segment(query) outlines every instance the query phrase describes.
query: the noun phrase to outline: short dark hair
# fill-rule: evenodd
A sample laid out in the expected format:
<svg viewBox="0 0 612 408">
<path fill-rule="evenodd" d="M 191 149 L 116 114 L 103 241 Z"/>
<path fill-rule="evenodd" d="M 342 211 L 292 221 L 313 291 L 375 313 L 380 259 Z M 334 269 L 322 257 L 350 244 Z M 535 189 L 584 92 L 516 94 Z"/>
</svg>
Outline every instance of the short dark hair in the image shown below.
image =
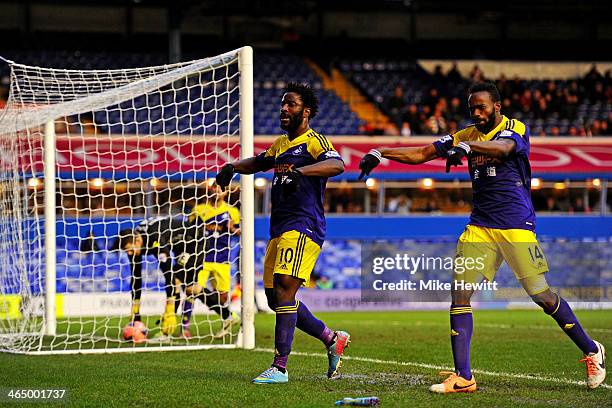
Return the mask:
<svg viewBox="0 0 612 408">
<path fill-rule="evenodd" d="M 115 241 L 112 248 L 114 250 L 123 250 L 127 244 L 132 243 L 133 243 L 136 233 L 134 230 L 130 229 L 124 229 L 120 231 L 119 236 Z"/>
<path fill-rule="evenodd" d="M 310 108 L 310 114 L 309 119 L 313 119 L 318 112 L 318 98 L 311 87 L 309 85 L 292 82 L 289 82 L 285 88 L 283 93 L 287 93 L 291 92 L 296 93 L 301 97 L 304 107 Z"/>
<path fill-rule="evenodd" d="M 471 86 L 468 91 L 468 96 L 474 93 L 479 92 L 488 92 L 492 98 L 493 102 L 500 102 L 501 98 L 498 90 L 496 86 L 493 82 L 488 81 L 476 83 Z"/>
</svg>

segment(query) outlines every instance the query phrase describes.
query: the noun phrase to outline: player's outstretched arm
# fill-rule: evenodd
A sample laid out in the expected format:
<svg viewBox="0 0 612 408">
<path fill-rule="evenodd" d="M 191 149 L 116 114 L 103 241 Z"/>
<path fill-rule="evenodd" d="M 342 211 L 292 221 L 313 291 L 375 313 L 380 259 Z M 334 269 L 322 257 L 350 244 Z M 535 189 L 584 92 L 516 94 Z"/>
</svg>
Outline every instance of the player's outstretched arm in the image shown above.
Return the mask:
<svg viewBox="0 0 612 408">
<path fill-rule="evenodd" d="M 382 157 L 394 161 L 401 163 L 414 165 L 423 163 L 437 158 L 438 156 L 437 152 L 433 144 L 427 144 L 429 145 L 418 147 L 409 147 L 387 148 L 382 147 L 378 149 L 380 152 Z"/>
<path fill-rule="evenodd" d="M 344 163 L 336 158 L 329 158 L 316 163 L 298 168 L 295 168 L 292 164 L 290 172 L 284 173 L 280 182 L 282 190 L 284 196 L 289 196 L 300 190 L 301 181 L 303 177 L 332 177 L 342 173 L 344 170 Z"/>
<path fill-rule="evenodd" d="M 502 140 L 488 141 L 461 141 L 447 152 L 446 170 L 447 174 L 453 166 L 458 166 L 462 164 L 462 159 L 467 156 L 473 151 L 490 157 L 502 159 L 510 155 L 516 148 L 516 142 L 511 139 L 500 139 Z"/>
<path fill-rule="evenodd" d="M 516 142 L 511 139 L 507 138 L 503 139 L 491 141 L 479 141 L 481 142 L 474 141 L 464 142 L 469 146 L 472 151 L 491 157 L 496 158 L 505 158 L 515 151 L 516 147 Z"/>
<path fill-rule="evenodd" d="M 432 143 L 428 145 L 419 147 L 401 147 L 393 148 L 381 147 L 377 149 L 373 149 L 362 158 L 359 165 L 361 173 L 358 179 L 361 180 L 364 176 L 369 175 L 374 168 L 379 164 L 382 158 L 384 158 L 401 163 L 414 165 L 424 163 L 440 156 Z"/>
<path fill-rule="evenodd" d="M 303 176 L 326 177 L 332 177 L 340 174 L 344 172 L 344 164 L 342 160 L 330 158 L 313 164 L 301 167 L 297 169 Z"/>
<path fill-rule="evenodd" d="M 216 176 L 216 183 L 222 188 L 227 187 L 230 183 L 232 178 L 235 173 L 244 174 L 253 174 L 262 171 L 266 171 L 274 167 L 274 158 L 264 158 L 257 156 L 254 157 L 248 158 L 229 163 L 224 165 Z"/>
<path fill-rule="evenodd" d="M 245 159 L 236 161 L 231 164 L 234 166 L 236 172 L 242 174 L 253 174 L 262 171 L 266 171 L 272 169 L 274 166 L 274 160 L 272 159 L 266 160 L 256 156 Z"/>
</svg>

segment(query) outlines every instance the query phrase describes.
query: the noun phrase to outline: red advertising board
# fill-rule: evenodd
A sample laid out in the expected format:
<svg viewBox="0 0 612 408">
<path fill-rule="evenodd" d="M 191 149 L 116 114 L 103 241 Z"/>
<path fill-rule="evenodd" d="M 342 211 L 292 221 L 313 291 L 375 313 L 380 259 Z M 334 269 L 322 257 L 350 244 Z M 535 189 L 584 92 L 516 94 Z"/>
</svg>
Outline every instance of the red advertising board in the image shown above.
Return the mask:
<svg viewBox="0 0 612 408">
<path fill-rule="evenodd" d="M 60 173 L 71 172 L 118 172 L 133 175 L 144 174 L 169 175 L 186 172 L 216 171 L 216 167 L 239 157 L 240 146 L 237 139 L 221 138 L 207 138 L 197 139 L 182 137 L 85 137 L 73 138 L 60 136 L 57 140 L 57 165 Z M 612 138 L 584 139 L 569 138 L 543 139 L 533 138 L 530 158 L 533 174 L 596 174 L 603 177 L 612 172 Z M 401 141 L 395 138 L 337 137 L 331 139 L 335 147 L 344 159 L 347 172 L 358 172 L 359 159 L 372 148 L 383 146 L 417 146 L 432 142 L 432 138 L 414 138 Z M 382 175 L 403 173 L 409 178 L 411 173 L 436 175 L 444 173 L 444 160 L 436 160 L 420 165 L 410 166 L 384 160 L 375 172 Z M 37 171 L 42 171 L 42 151 L 40 143 L 31 145 L 28 163 L 34 163 Z M 255 153 L 261 152 L 271 144 L 274 138 L 262 137 L 255 140 Z"/>
</svg>

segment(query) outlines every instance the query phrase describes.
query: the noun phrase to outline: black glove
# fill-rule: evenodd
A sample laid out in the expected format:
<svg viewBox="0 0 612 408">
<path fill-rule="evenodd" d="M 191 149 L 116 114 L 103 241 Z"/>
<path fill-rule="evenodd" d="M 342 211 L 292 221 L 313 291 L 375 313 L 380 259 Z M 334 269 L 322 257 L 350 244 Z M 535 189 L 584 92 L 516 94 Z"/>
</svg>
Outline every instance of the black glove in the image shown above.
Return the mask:
<svg viewBox="0 0 612 408">
<path fill-rule="evenodd" d="M 217 185 L 224 189 L 229 185 L 233 177 L 235 168 L 232 164 L 225 164 L 222 168 L 218 173 L 215 178 Z"/>
<path fill-rule="evenodd" d="M 450 149 L 447 153 L 446 169 L 446 173 L 449 173 L 451 166 L 457 166 L 462 165 L 462 158 L 466 157 L 470 153 L 471 149 L 468 144 L 460 141 L 457 145 Z"/>
<path fill-rule="evenodd" d="M 281 190 L 284 197 L 287 197 L 295 192 L 299 191 L 300 187 L 301 179 L 303 176 L 301 172 L 298 169 L 292 168 L 289 172 L 281 176 Z"/>
<path fill-rule="evenodd" d="M 359 166 L 361 173 L 357 180 L 362 180 L 364 176 L 369 175 L 374 168 L 380 163 L 382 157 L 381 152 L 375 149 L 371 149 L 360 161 Z"/>
</svg>

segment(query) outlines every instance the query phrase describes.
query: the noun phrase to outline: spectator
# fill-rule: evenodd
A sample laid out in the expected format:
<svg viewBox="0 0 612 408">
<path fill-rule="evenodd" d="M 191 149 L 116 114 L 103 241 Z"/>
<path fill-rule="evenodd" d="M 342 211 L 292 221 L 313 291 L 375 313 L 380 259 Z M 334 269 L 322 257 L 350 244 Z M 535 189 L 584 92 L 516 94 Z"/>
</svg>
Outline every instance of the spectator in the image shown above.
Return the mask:
<svg viewBox="0 0 612 408">
<path fill-rule="evenodd" d="M 571 211 L 576 212 L 589 212 L 589 209 L 585 207 L 583 199 L 581 197 L 577 197 L 572 206 Z"/>
<path fill-rule="evenodd" d="M 447 73 L 447 78 L 453 85 L 459 84 L 463 82 L 463 79 L 458 69 L 457 64 L 456 62 L 453 62 L 451 67 L 449 71 Z"/>
<path fill-rule="evenodd" d="M 429 118 L 431 115 L 431 110 L 429 106 L 428 105 L 424 105 L 419 113 L 419 133 L 422 134 L 428 134 L 427 126 L 427 122 Z"/>
<path fill-rule="evenodd" d="M 607 102 L 608 99 L 605 91 L 602 82 L 596 82 L 592 91 L 590 95 L 589 96 L 589 100 L 593 103 L 603 103 Z"/>
<path fill-rule="evenodd" d="M 447 133 L 452 135 L 458 131 L 458 122 L 454 120 L 450 120 L 448 123 L 448 126 Z"/>
<path fill-rule="evenodd" d="M 411 123 L 403 121 L 401 128 L 400 133 L 401 136 L 406 137 L 412 136 L 412 131 L 410 125 L 410 124 Z"/>
<path fill-rule="evenodd" d="M 448 119 L 453 121 L 460 122 L 464 118 L 465 112 L 461 103 L 461 100 L 457 97 L 453 97 L 450 102 L 450 106 L 448 107 L 447 114 Z"/>
<path fill-rule="evenodd" d="M 553 95 L 556 91 L 556 85 L 554 81 L 550 80 L 547 80 L 545 84 L 545 94 L 548 95 Z"/>
<path fill-rule="evenodd" d="M 519 99 L 519 103 L 520 109 L 523 113 L 527 113 L 531 111 L 532 109 L 533 100 L 531 91 L 529 89 L 525 89 Z"/>
<path fill-rule="evenodd" d="M 599 120 L 595 119 L 591 123 L 587 132 L 588 137 L 589 136 L 601 136 L 601 123 Z"/>
<path fill-rule="evenodd" d="M 543 94 L 542 94 L 541 90 L 537 89 L 535 89 L 532 94 L 532 99 L 537 102 L 539 100 L 543 98 Z"/>
<path fill-rule="evenodd" d="M 394 197 L 390 199 L 387 205 L 387 212 L 401 214 L 406 214 L 410 213 L 411 204 L 411 200 L 404 194 L 400 194 L 399 196 Z"/>
<path fill-rule="evenodd" d="M 565 100 L 564 94 L 562 89 L 556 88 L 553 93 L 546 94 L 546 98 L 548 102 L 551 111 L 556 112 L 560 112 L 562 108 L 563 101 Z"/>
<path fill-rule="evenodd" d="M 535 117 L 539 119 L 545 119 L 548 115 L 549 114 L 547 101 L 544 97 L 540 97 L 537 101 L 534 111 Z"/>
<path fill-rule="evenodd" d="M 409 105 L 402 118 L 402 121 L 408 123 L 412 132 L 415 134 L 421 133 L 420 126 L 420 121 L 418 109 L 417 105 L 413 103 Z"/>
<path fill-rule="evenodd" d="M 310 278 L 309 287 L 314 288 L 325 290 L 333 289 L 334 285 L 333 281 L 330 280 L 327 276 L 319 274 L 317 271 L 313 271 Z"/>
<path fill-rule="evenodd" d="M 565 95 L 565 103 L 562 109 L 562 115 L 566 117 L 571 120 L 575 120 L 577 118 L 578 102 L 578 95 L 574 93 L 570 90 L 566 90 Z"/>
<path fill-rule="evenodd" d="M 435 199 L 434 200 L 433 198 L 428 200 L 426 205 L 423 209 L 423 211 L 428 212 L 436 212 L 440 210 L 440 209 Z"/>
<path fill-rule="evenodd" d="M 557 137 L 560 136 L 560 131 L 559 127 L 555 126 L 552 126 L 550 129 L 550 133 L 549 135 L 553 137 Z"/>
<path fill-rule="evenodd" d="M 596 64 L 593 64 L 590 69 L 585 76 L 583 80 L 583 82 L 585 86 L 589 91 L 594 89 L 597 82 L 600 82 L 604 80 L 604 77 L 599 73 L 597 69 Z"/>
<path fill-rule="evenodd" d="M 522 80 L 516 76 L 510 81 L 502 73 L 496 82 L 501 95 L 502 111 L 505 115 L 515 117 L 531 127 L 533 135 L 555 135 L 557 130 L 574 136 L 607 135 L 612 133 L 612 115 L 609 104 L 612 104 L 612 71 L 607 71 L 604 77 L 594 65 L 586 76 L 577 80 L 558 81 L 546 80 L 538 87 L 535 82 Z M 415 100 L 420 102 L 405 106 L 404 91 L 401 87 L 396 87 L 392 96 L 386 100 L 392 120 L 400 134 L 443 134 L 454 129 L 456 124 L 461 125 L 468 119 L 468 113 L 463 104 L 465 90 L 463 80 L 455 63 L 445 76 L 440 66 L 436 66 L 433 73 L 423 81 L 422 86 L 427 87 L 423 96 L 423 88 L 415 88 Z M 470 73 L 470 78 L 475 81 L 482 80 L 485 76 L 478 65 L 474 65 Z M 369 134 L 381 134 L 380 130 L 375 127 L 364 131 Z M 382 132 L 389 134 L 389 129 L 382 128 Z M 578 125 L 587 122 L 588 126 Z"/>
<path fill-rule="evenodd" d="M 432 112 L 435 108 L 440 98 L 438 90 L 435 88 L 430 88 L 427 98 L 425 100 L 424 104 L 429 107 Z"/>
<path fill-rule="evenodd" d="M 445 97 L 441 97 L 438 101 L 434 109 L 434 111 L 436 110 L 440 110 L 441 114 L 446 117 L 448 112 L 448 103 L 446 98 Z"/>
<path fill-rule="evenodd" d="M 474 65 L 469 75 L 472 82 L 481 82 L 485 81 L 485 77 L 483 72 L 478 65 Z"/>
<path fill-rule="evenodd" d="M 505 115 L 510 116 L 514 116 L 514 114 L 515 110 L 511 99 L 506 97 L 507 98 L 503 98 L 502 103 L 502 111 Z"/>
<path fill-rule="evenodd" d="M 603 136 L 607 136 L 612 135 L 612 131 L 609 127 L 608 123 L 609 122 L 601 120 L 603 121 L 600 121 L 600 135 Z"/>
<path fill-rule="evenodd" d="M 323 275 L 322 274 L 318 280 L 316 280 L 316 286 L 318 289 L 325 290 L 330 290 L 334 288 L 334 284 L 327 276 Z"/>
<path fill-rule="evenodd" d="M 370 135 L 370 136 L 381 135 L 385 134 L 385 130 L 386 126 L 385 123 L 378 121 L 374 122 L 367 122 L 363 125 L 359 127 L 360 132 L 363 134 Z"/>
<path fill-rule="evenodd" d="M 382 123 L 382 124 L 384 135 L 389 136 L 396 136 L 400 133 L 399 132 L 397 128 L 393 123 L 389 122 L 385 123 Z"/>
<path fill-rule="evenodd" d="M 581 100 L 585 98 L 585 94 L 583 89 L 579 86 L 578 82 L 574 80 L 572 80 L 571 82 L 570 80 L 567 90 L 569 94 L 574 95 L 579 99 Z"/>
<path fill-rule="evenodd" d="M 498 80 L 496 81 L 496 85 L 499 91 L 502 98 L 507 98 L 511 96 L 512 92 L 512 87 L 505 76 L 505 75 L 502 74 Z"/>
<path fill-rule="evenodd" d="M 440 109 L 436 109 L 433 114 L 433 115 L 429 117 L 426 123 L 426 129 L 429 134 L 436 135 L 446 134 L 447 124 L 445 119 Z"/>
<path fill-rule="evenodd" d="M 400 122 L 400 118 L 402 111 L 405 107 L 406 103 L 403 90 L 401 86 L 396 86 L 393 95 L 389 99 L 387 103 L 387 107 L 391 115 L 392 120 L 395 122 Z"/>
<path fill-rule="evenodd" d="M 446 83 L 446 78 L 442 70 L 442 66 L 437 64 L 434 68 L 434 73 L 433 71 L 432 78 L 433 80 L 435 85 L 439 87 L 444 87 Z"/>
<path fill-rule="evenodd" d="M 556 212 L 561 211 L 561 209 L 557 202 L 557 200 L 553 197 L 548 197 L 546 201 L 546 211 L 551 212 Z"/>
</svg>

